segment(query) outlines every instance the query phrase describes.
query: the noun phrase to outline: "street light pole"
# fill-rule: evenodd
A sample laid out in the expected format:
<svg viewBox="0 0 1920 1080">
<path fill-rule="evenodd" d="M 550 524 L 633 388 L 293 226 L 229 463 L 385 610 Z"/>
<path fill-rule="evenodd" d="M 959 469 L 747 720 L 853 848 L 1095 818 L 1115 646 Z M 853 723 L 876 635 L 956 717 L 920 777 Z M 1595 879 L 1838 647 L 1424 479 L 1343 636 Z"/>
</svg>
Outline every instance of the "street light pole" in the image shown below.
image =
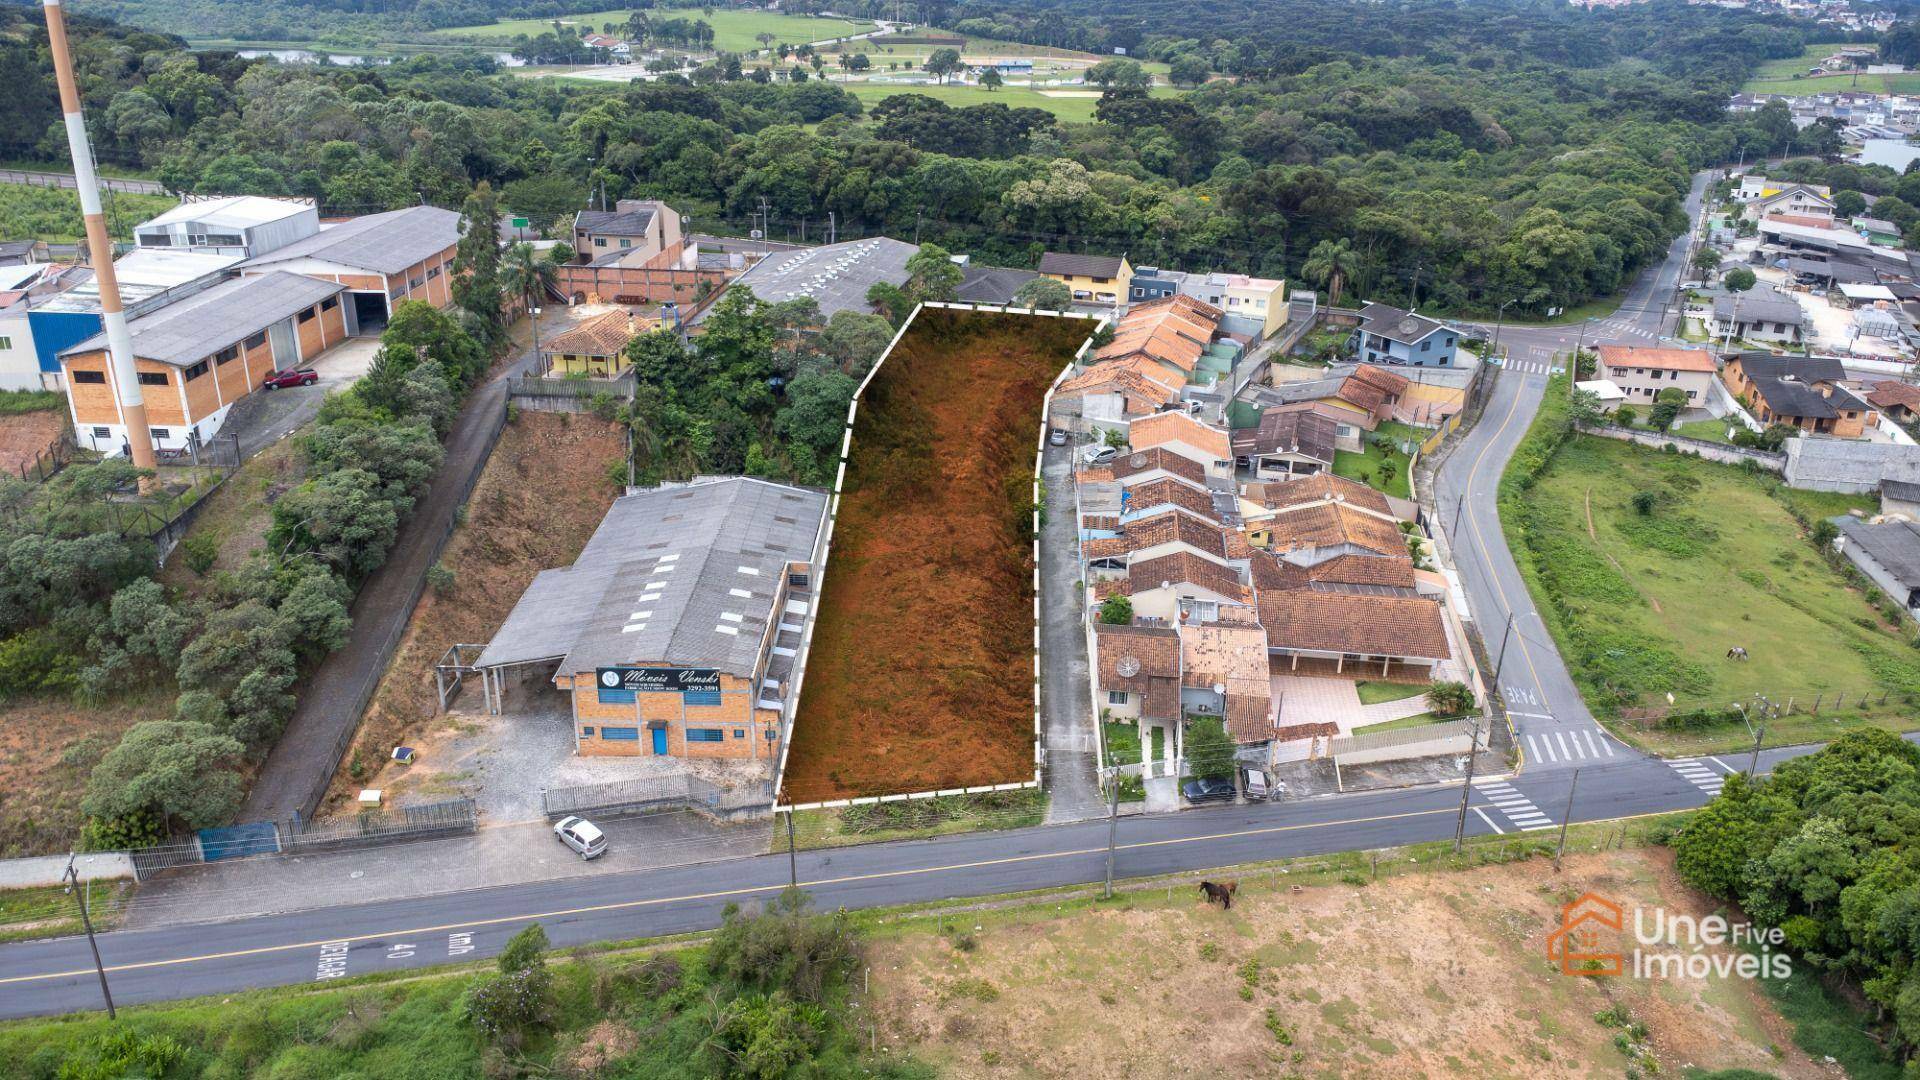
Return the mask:
<svg viewBox="0 0 1920 1080">
<path fill-rule="evenodd" d="M 1514 613 L 1510 611 L 1497 658 L 1494 676 L 1495 691 L 1499 691 L 1500 679 L 1504 664 L 1504 656 L 1514 624 L 1515 618 Z"/>
<path fill-rule="evenodd" d="M 1103 899 L 1112 899 L 1117 828 L 1118 786 L 1121 773 L 1118 766 L 1110 762 L 1109 767 L 1110 797 L 1109 831 L 1108 835 Z M 1143 741 L 1143 764 L 1145 759 L 1145 745 Z"/>
<path fill-rule="evenodd" d="M 1454 843 L 1454 853 L 1459 854 L 1463 848 L 1465 823 L 1468 810 L 1479 747 L 1480 727 L 1480 714 L 1475 714 L 1473 720 L 1473 731 L 1469 749 L 1467 771 L 1463 786 L 1462 797 L 1457 819 Z"/>
<path fill-rule="evenodd" d="M 90 913 L 74 862 L 75 856 L 70 852 L 69 862 L 63 875 L 67 891 L 75 897 L 92 953 L 110 1021 L 117 1018 L 106 975 L 90 918 Z"/>
<path fill-rule="evenodd" d="M 1504 319 L 1504 310 L 1514 301 L 1510 298 L 1501 302 L 1498 307 L 1495 331 L 1489 347 L 1489 359 L 1499 356 L 1499 341 Z"/>
</svg>

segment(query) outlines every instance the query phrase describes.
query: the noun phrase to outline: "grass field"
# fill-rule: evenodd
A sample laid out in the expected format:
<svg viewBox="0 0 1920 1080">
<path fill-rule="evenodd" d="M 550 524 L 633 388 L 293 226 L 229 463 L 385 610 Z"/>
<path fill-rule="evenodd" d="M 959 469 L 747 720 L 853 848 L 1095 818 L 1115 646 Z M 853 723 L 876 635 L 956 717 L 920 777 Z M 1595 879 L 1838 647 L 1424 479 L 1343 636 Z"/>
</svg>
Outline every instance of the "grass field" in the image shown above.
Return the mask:
<svg viewBox="0 0 1920 1080">
<path fill-rule="evenodd" d="M 1404 499 L 1411 498 L 1408 455 L 1403 454 L 1396 448 L 1369 441 L 1364 443 L 1362 452 L 1337 451 L 1333 471 L 1337 475 L 1364 483 L 1391 496 Z M 1392 473 L 1384 480 L 1379 470 L 1386 464 L 1391 464 Z"/>
<path fill-rule="evenodd" d="M 1765 61 L 1742 88 L 1745 92 L 1796 95 L 1855 89 L 1867 92 L 1902 94 L 1920 91 L 1920 73 L 1881 75 L 1856 74 L 1851 73 L 1814 75 L 1807 74 L 1820 60 L 1833 53 L 1843 43 L 1824 43 L 1807 46 L 1799 57 Z"/>
<path fill-rule="evenodd" d="M 77 899 L 58 886 L 0 890 L 0 942 L 47 938 L 80 933 L 84 930 Z M 85 899 L 94 929 L 102 932 L 115 929 L 119 926 L 136 887 L 131 880 L 86 880 Z"/>
<path fill-rule="evenodd" d="M 1763 693 L 1772 702 L 1798 701 L 1803 707 L 1822 695 L 1920 689 L 1920 656 L 1911 643 L 1910 627 L 1888 619 L 1808 544 L 1790 506 L 1810 520 L 1843 512 L 1860 498 L 1793 491 L 1739 469 L 1599 438 L 1580 436 L 1566 441 L 1522 500 L 1502 495 L 1503 521 L 1542 614 L 1590 706 L 1605 717 L 1636 707 L 1662 705 L 1670 692 L 1680 708 L 1725 707 Z M 1689 752 L 1737 748 L 1751 741 L 1738 721 L 1704 731 L 1672 732 L 1615 722 L 1615 733 L 1657 752 Z M 1830 718 L 1803 717 L 1809 733 L 1830 737 L 1840 727 Z M 1791 742 L 1792 724 L 1769 725 L 1768 742 Z M 1729 661 L 1724 654 L 1734 645 L 1748 649 L 1750 662 Z M 1643 491 L 1654 501 L 1644 514 L 1632 502 Z"/>
<path fill-rule="evenodd" d="M 706 21 L 715 31 L 714 48 L 724 51 L 743 52 L 761 47 L 754 35 L 763 32 L 774 33 L 780 41 L 795 45 L 863 33 L 876 28 L 874 23 L 832 18 L 813 18 L 743 10 L 715 10 L 710 17 L 695 9 L 655 11 L 653 17 Z M 436 37 L 463 41 L 509 43 L 518 35 L 533 37 L 552 31 L 552 19 L 528 18 L 502 21 L 487 25 L 448 28 L 433 32 Z M 619 27 L 627 21 L 632 9 L 626 8 L 560 17 L 563 23 L 588 25 L 598 32 L 606 22 Z"/>
<path fill-rule="evenodd" d="M 1710 419 L 1675 425 L 1670 430 L 1672 434 L 1713 442 L 1731 445 L 1727 432 L 1732 421 L 1724 419 Z"/>
</svg>

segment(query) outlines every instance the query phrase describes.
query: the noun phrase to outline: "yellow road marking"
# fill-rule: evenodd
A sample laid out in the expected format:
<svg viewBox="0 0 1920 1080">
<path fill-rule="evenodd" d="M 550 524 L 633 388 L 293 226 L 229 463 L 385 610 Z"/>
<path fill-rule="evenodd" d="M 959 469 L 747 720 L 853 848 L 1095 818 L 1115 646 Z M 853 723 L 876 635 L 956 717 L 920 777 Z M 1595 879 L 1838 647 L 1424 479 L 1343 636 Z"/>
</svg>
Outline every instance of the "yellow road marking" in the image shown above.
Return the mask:
<svg viewBox="0 0 1920 1080">
<path fill-rule="evenodd" d="M 582 915 L 684 902 L 782 891 L 790 886 L 777 884 L 571 908 L 540 913 L 498 917 L 207 954 L 107 966 L 107 972 L 121 972 L 316 948 L 322 945 L 359 942 L 485 926 Z M 1120 844 L 1115 850 L 1131 850 L 1328 827 L 1370 823 L 1458 812 L 1455 806 L 1334 821 L 1271 826 L 1230 832 Z M 949 865 L 859 874 L 801 882 L 800 888 L 807 888 L 1105 853 L 1105 846 L 1056 852 L 1014 856 Z M 79 977 L 95 974 L 91 967 L 77 970 L 0 978 L 0 985 Z"/>
</svg>

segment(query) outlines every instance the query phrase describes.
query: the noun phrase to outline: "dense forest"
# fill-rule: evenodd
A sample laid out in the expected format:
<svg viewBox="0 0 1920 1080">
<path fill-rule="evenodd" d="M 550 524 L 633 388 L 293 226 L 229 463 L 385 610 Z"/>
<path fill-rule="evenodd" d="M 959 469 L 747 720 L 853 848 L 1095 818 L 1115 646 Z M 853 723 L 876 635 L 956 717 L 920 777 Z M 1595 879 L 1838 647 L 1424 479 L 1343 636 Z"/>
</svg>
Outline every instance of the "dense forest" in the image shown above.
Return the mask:
<svg viewBox="0 0 1920 1080">
<path fill-rule="evenodd" d="M 313 194 L 332 212 L 364 212 L 424 200 L 453 206 L 481 179 L 500 187 L 506 205 L 549 221 L 581 205 L 588 191 L 662 197 L 699 219 L 742 226 L 763 204 L 779 232 L 835 214 L 841 236 L 882 233 L 934 241 L 986 260 L 1029 265 L 1047 248 L 1128 253 L 1134 262 L 1279 275 L 1430 308 L 1540 310 L 1614 292 L 1679 230 L 1689 172 L 1734 157 L 1818 150 L 1783 114 L 1730 119 L 1722 103 L 1756 62 L 1799 52 L 1803 30 L 1788 20 L 1667 1 L 1592 14 L 1558 5 L 1447 2 L 1206 3 L 1218 39 L 1175 37 L 1195 22 L 1190 6 L 1123 3 L 1105 28 L 1047 5 L 964 5 L 928 13 L 961 29 L 1107 49 L 1131 26 L 1139 53 L 1227 74 L 1178 97 L 1150 96 L 1121 78 L 1102 96 L 1094 123 L 1062 123 L 1038 110 L 948 106 L 924 95 L 900 94 L 869 110 L 830 82 L 767 80 L 722 61 L 683 78 L 606 87 L 500 74 L 487 58 L 414 58 L 376 69 L 276 66 L 218 53 L 187 54 L 173 38 L 88 22 L 78 36 L 88 108 L 103 159 L 148 169 L 178 190 Z M 35 13 L 0 10 L 0 82 L 17 107 L 0 120 L 0 155 L 58 160 L 63 151 Z"/>
</svg>

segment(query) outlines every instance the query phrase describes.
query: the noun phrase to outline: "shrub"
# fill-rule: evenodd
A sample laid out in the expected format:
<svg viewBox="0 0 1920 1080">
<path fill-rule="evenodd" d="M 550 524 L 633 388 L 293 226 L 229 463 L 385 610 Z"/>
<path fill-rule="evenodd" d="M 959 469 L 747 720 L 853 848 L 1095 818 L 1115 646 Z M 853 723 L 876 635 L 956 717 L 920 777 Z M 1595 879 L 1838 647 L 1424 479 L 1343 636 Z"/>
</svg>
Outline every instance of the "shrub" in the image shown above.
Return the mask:
<svg viewBox="0 0 1920 1080">
<path fill-rule="evenodd" d="M 198 576 L 204 576 L 214 565 L 218 552 L 217 543 L 211 535 L 203 534 L 193 534 L 181 541 L 180 548 L 187 566 Z"/>
<path fill-rule="evenodd" d="M 1641 490 L 1635 492 L 1631 498 L 1631 505 L 1636 512 L 1643 516 L 1650 516 L 1659 504 L 1659 495 L 1655 492 L 1648 490 Z"/>
<path fill-rule="evenodd" d="M 0 696 L 71 690 L 77 683 L 80 662 L 68 644 L 55 631 L 37 627 L 0 641 Z"/>
<path fill-rule="evenodd" d="M 1188 725 L 1185 746 L 1189 775 L 1199 779 L 1229 779 L 1233 777 L 1235 746 L 1220 719 L 1209 717 L 1191 719 Z"/>
<path fill-rule="evenodd" d="M 1632 428 L 1638 419 L 1638 414 L 1632 406 L 1623 405 L 1614 410 L 1614 422 L 1622 427 Z"/>
<path fill-rule="evenodd" d="M 240 805 L 241 785 L 234 769 L 245 750 L 239 741 L 207 725 L 168 720 L 143 722 L 132 726 L 92 772 L 81 806 L 90 818 L 121 819 L 144 813 L 190 828 L 207 827 L 224 823 Z"/>
<path fill-rule="evenodd" d="M 857 958 L 856 940 L 843 915 L 824 916 L 810 911 L 810 898 L 801 890 L 786 889 L 760 915 L 749 916 L 730 903 L 723 913 L 723 925 L 715 934 L 705 960 L 710 973 L 748 988 L 764 991 L 780 989 L 809 1005 L 825 1002 L 827 993 L 850 971 Z"/>
<path fill-rule="evenodd" d="M 1463 715 L 1472 711 L 1476 705 L 1474 692 L 1466 684 L 1456 681 L 1441 681 L 1431 685 L 1426 695 L 1426 702 L 1434 712 L 1449 716 Z"/>
<path fill-rule="evenodd" d="M 1116 594 L 1106 598 L 1101 604 L 1099 610 L 1099 622 L 1109 625 L 1130 625 L 1133 619 L 1133 609 L 1130 598 L 1124 595 Z"/>
<path fill-rule="evenodd" d="M 513 936 L 497 960 L 499 973 L 480 981 L 469 989 L 462 1008 L 465 1016 L 492 1045 L 517 1047 L 530 1031 L 549 1026 L 553 1022 L 554 998 L 551 976 L 544 961 L 549 942 L 542 927 L 535 922 Z"/>
<path fill-rule="evenodd" d="M 445 595 L 452 590 L 456 582 L 456 574 L 454 570 L 443 562 L 436 562 L 428 569 L 426 577 L 427 583 L 436 595 Z"/>
</svg>

